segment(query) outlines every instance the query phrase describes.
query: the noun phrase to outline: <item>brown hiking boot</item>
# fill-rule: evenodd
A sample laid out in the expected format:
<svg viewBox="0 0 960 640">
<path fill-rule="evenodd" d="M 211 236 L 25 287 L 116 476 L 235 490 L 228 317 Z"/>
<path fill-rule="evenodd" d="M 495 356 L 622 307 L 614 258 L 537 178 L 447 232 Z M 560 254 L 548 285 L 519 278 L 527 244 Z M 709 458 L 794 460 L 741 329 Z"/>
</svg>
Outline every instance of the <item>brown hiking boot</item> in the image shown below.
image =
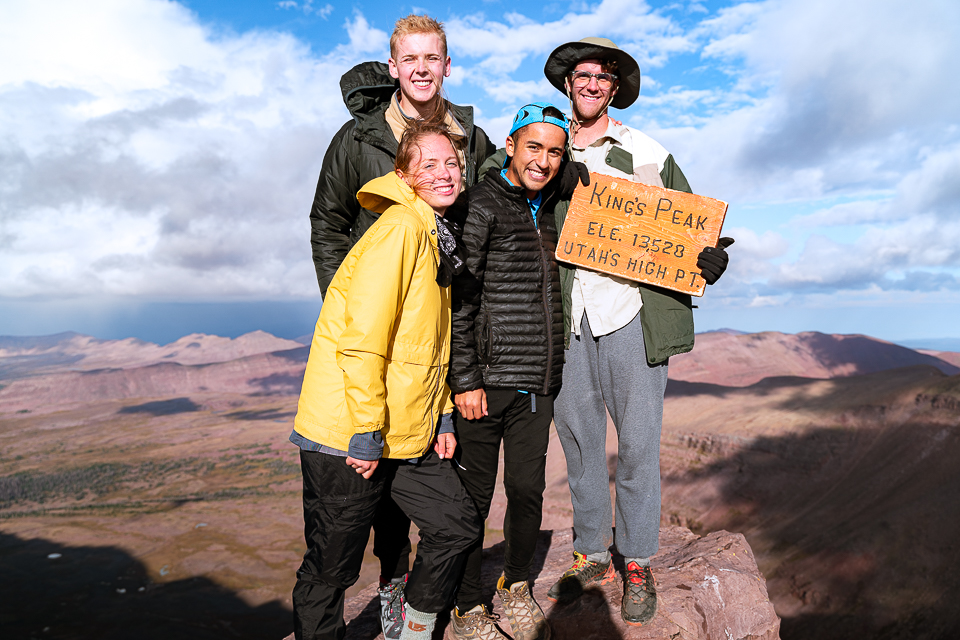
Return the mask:
<svg viewBox="0 0 960 640">
<path fill-rule="evenodd" d="M 582 595 L 584 587 L 593 584 L 601 585 L 607 584 L 615 579 L 615 574 L 611 562 L 601 563 L 589 561 L 584 555 L 575 551 L 573 564 L 549 590 L 546 597 L 551 601 L 563 604 L 575 601 Z"/>
<path fill-rule="evenodd" d="M 633 561 L 627 564 L 624 580 L 624 592 L 621 607 L 621 615 L 624 621 L 631 625 L 638 626 L 648 622 L 655 617 L 657 609 L 657 599 L 654 579 L 650 567 L 642 567 Z"/>
<path fill-rule="evenodd" d="M 541 609 L 532 596 L 528 583 L 524 581 L 515 583 L 508 588 L 505 584 L 505 577 L 501 576 L 497 585 L 497 592 L 511 627 L 512 636 L 514 640 L 549 640 L 551 636 L 550 628 Z"/>
<path fill-rule="evenodd" d="M 455 640 L 509 640 L 500 631 L 496 624 L 498 617 L 492 613 L 488 613 L 484 605 L 480 604 L 459 616 L 456 606 L 451 613 L 451 620 L 450 629 Z"/>
</svg>

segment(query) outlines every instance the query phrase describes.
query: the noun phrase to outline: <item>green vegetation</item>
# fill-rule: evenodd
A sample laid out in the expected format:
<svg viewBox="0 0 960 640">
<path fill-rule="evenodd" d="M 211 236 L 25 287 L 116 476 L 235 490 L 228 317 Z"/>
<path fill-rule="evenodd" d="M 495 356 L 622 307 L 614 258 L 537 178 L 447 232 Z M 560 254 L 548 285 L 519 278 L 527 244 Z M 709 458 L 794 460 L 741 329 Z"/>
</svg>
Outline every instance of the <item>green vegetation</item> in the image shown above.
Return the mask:
<svg viewBox="0 0 960 640">
<path fill-rule="evenodd" d="M 9 517 L 38 506 L 43 511 L 68 509 L 73 510 L 111 504 L 115 507 L 140 509 L 143 503 L 153 503 L 189 500 L 227 499 L 263 492 L 271 485 L 299 477 L 299 463 L 272 456 L 254 457 L 248 455 L 228 455 L 218 460 L 198 457 L 129 463 L 104 462 L 52 471 L 22 471 L 0 477 L 0 517 Z M 197 480 L 203 480 L 204 490 L 184 491 L 182 484 Z M 259 446 L 254 455 L 267 452 Z"/>
</svg>

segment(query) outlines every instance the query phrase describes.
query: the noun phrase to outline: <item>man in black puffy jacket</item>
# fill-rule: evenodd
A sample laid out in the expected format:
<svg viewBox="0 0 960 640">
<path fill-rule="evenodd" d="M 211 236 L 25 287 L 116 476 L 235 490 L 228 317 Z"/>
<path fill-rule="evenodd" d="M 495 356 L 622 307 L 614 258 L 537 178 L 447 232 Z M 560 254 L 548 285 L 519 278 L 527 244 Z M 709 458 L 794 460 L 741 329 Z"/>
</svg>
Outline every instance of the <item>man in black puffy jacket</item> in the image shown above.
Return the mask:
<svg viewBox="0 0 960 640">
<path fill-rule="evenodd" d="M 481 182 L 467 191 L 449 215 L 463 218 L 466 269 L 453 280 L 453 309 L 450 384 L 459 413 L 456 429 L 460 446 L 456 459 L 460 476 L 483 518 L 487 517 L 495 488 L 501 440 L 504 447 L 504 483 L 508 501 L 504 529 L 506 544 L 503 575 L 496 587 L 516 640 L 547 640 L 551 632 L 537 603 L 533 600 L 528 580 L 541 520 L 547 446 L 554 399 L 561 383 L 564 343 L 560 280 L 555 255 L 557 236 L 553 210 L 559 196 L 553 180 L 560 168 L 569 129 L 567 117 L 551 105 L 536 103 L 524 106 L 517 115 L 506 143 L 508 159 L 505 170 L 490 169 Z M 457 640 L 503 638 L 482 602 L 480 578 L 482 537 L 469 553 L 452 620 L 453 635 Z"/>
<path fill-rule="evenodd" d="M 328 286 L 347 253 L 379 216 L 359 205 L 356 194 L 368 181 L 393 171 L 399 141 L 409 121 L 437 110 L 437 101 L 444 100 L 446 108 L 446 124 L 461 142 L 459 152 L 465 187 L 475 183 L 481 163 L 496 150 L 483 131 L 473 123 L 473 109 L 446 102 L 441 93 L 443 78 L 450 75 L 451 63 L 442 24 L 427 16 L 411 15 L 397 22 L 390 41 L 391 55 L 388 64 L 365 61 L 344 74 L 340 82 L 344 101 L 352 117 L 334 136 L 325 154 L 310 215 L 312 253 L 321 293 L 325 295 Z M 408 537 L 410 521 L 389 498 L 381 503 L 374 524 L 374 553 L 381 562 L 380 582 L 381 622 L 385 639 L 399 638 L 403 623 L 403 589 L 411 549 Z M 312 443 L 296 441 L 301 447 L 312 448 Z"/>
</svg>

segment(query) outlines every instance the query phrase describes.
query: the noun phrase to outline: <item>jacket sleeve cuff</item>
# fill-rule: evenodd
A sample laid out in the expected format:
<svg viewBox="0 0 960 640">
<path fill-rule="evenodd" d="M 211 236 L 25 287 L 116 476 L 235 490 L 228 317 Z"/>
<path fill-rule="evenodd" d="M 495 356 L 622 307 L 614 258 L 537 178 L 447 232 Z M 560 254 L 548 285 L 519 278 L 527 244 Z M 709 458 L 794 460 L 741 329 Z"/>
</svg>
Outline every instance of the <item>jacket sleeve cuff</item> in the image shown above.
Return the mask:
<svg viewBox="0 0 960 640">
<path fill-rule="evenodd" d="M 357 433 L 352 436 L 348 448 L 348 455 L 359 460 L 371 461 L 380 459 L 382 455 L 383 445 L 383 439 L 381 431 L 372 431 L 374 432 Z"/>
<path fill-rule="evenodd" d="M 453 394 L 457 394 L 478 389 L 483 388 L 484 384 L 483 376 L 479 369 L 476 369 L 465 373 L 461 375 L 454 375 L 450 377 L 449 385 Z"/>
<path fill-rule="evenodd" d="M 453 420 L 453 413 L 442 414 L 439 426 L 438 434 L 454 433 L 455 432 Z"/>
</svg>

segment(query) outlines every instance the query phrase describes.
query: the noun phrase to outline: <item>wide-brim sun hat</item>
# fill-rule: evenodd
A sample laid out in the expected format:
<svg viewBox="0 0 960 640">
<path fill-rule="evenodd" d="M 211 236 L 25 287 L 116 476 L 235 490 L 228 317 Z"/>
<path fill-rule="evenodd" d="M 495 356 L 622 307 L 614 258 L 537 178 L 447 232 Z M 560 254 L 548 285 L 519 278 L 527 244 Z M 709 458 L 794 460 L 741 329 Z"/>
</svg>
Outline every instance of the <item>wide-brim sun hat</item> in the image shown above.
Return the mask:
<svg viewBox="0 0 960 640">
<path fill-rule="evenodd" d="M 634 103 L 639 95 L 641 78 L 639 66 L 635 59 L 607 38 L 595 37 L 587 37 L 579 41 L 562 44 L 552 52 L 545 63 L 544 74 L 553 86 L 566 96 L 567 94 L 564 82 L 568 75 L 579 62 L 588 59 L 616 59 L 618 67 L 617 74 L 619 81 L 618 90 L 611 103 L 612 108 L 625 109 Z"/>
</svg>

